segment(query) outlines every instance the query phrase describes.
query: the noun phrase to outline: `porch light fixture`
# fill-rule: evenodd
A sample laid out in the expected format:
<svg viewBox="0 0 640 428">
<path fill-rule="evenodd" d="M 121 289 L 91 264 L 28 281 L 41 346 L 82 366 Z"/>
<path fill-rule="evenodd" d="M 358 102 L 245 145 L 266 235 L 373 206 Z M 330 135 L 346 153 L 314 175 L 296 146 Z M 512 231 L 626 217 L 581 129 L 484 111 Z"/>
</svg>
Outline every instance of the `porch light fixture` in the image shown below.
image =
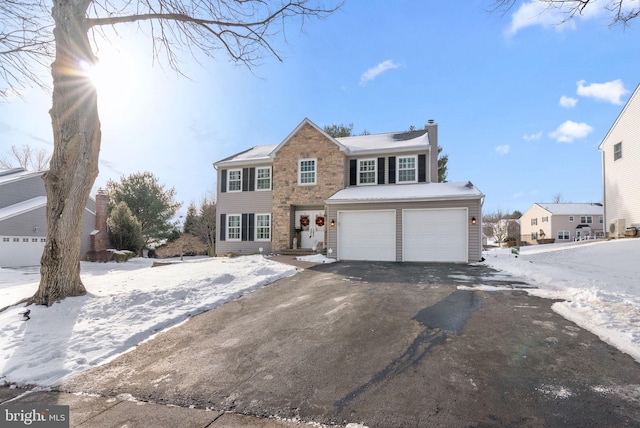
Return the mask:
<svg viewBox="0 0 640 428">
<path fill-rule="evenodd" d="M 474 225 L 478 224 L 477 223 L 477 221 L 474 215 L 471 220 L 471 224 Z"/>
<path fill-rule="evenodd" d="M 336 223 L 334 219 L 332 219 L 330 223 L 330 225 L 331 227 L 335 227 Z"/>
</svg>

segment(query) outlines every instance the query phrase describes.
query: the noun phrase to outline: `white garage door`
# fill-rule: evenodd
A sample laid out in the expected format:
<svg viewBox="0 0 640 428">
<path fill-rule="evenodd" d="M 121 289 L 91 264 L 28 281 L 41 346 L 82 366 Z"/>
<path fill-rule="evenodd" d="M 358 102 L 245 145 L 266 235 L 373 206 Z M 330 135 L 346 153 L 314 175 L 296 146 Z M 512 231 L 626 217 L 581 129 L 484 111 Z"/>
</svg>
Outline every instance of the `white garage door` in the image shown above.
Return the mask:
<svg viewBox="0 0 640 428">
<path fill-rule="evenodd" d="M 350 211 L 338 212 L 338 259 L 344 260 L 396 261 L 396 213 L 394 209 L 385 211 Z"/>
<path fill-rule="evenodd" d="M 462 209 L 431 209 L 403 210 L 403 261 L 448 262 L 468 262 L 468 251 L 467 208 Z"/>
<path fill-rule="evenodd" d="M 40 264 L 40 260 L 44 247 L 44 237 L 0 237 L 0 267 L 8 267 L 35 266 Z"/>
</svg>

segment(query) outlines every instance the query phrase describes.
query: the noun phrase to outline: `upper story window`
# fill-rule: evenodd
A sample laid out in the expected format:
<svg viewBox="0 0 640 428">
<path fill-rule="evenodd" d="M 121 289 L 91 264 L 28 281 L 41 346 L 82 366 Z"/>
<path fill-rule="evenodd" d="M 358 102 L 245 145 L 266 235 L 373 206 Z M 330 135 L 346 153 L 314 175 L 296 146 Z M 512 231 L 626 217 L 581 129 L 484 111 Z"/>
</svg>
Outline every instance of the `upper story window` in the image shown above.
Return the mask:
<svg viewBox="0 0 640 428">
<path fill-rule="evenodd" d="M 602 224 L 603 224 L 603 216 L 599 216 L 599 223 Z"/>
<path fill-rule="evenodd" d="M 538 224 L 537 219 L 538 218 L 532 218 L 531 221 L 531 226 L 536 226 Z"/>
<path fill-rule="evenodd" d="M 358 160 L 358 185 L 367 184 L 376 184 L 377 169 L 376 168 L 376 159 L 369 159 L 365 160 Z"/>
<path fill-rule="evenodd" d="M 549 220 L 548 216 L 544 216 L 543 218 L 542 216 L 542 222 L 545 223 L 543 222 L 548 222 Z"/>
<path fill-rule="evenodd" d="M 569 222 L 574 222 L 574 216 L 569 216 Z"/>
<path fill-rule="evenodd" d="M 593 217 L 591 216 L 581 216 L 580 223 L 590 224 L 593 223 Z"/>
<path fill-rule="evenodd" d="M 622 156 L 622 142 L 620 142 L 614 145 L 614 153 L 613 158 L 614 156 L 614 161 L 620 159 Z"/>
<path fill-rule="evenodd" d="M 300 159 L 298 167 L 298 185 L 316 185 L 317 176 L 317 159 Z"/>
<path fill-rule="evenodd" d="M 228 192 L 238 192 L 242 190 L 242 170 L 228 170 L 227 189 Z"/>
<path fill-rule="evenodd" d="M 399 183 L 417 182 L 416 163 L 417 156 L 410 156 L 408 157 L 398 157 L 397 162 L 397 175 Z"/>
<path fill-rule="evenodd" d="M 264 167 L 262 168 L 256 168 L 256 190 L 271 190 L 271 167 Z"/>
</svg>

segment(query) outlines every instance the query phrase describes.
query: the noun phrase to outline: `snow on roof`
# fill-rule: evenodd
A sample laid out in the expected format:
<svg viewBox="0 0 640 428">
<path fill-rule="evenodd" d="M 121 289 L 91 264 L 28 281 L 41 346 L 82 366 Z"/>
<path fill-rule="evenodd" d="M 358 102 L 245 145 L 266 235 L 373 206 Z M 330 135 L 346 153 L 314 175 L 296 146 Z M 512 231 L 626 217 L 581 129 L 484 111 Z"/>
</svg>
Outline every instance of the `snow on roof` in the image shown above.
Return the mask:
<svg viewBox="0 0 640 428">
<path fill-rule="evenodd" d="M 426 129 L 421 130 L 380 134 L 373 134 L 357 136 L 336 138 L 336 140 L 348 148 L 349 152 L 354 154 L 365 151 L 384 151 L 393 150 L 391 151 L 418 149 L 424 149 L 429 147 L 429 142 L 428 133 Z"/>
<path fill-rule="evenodd" d="M 7 219 L 38 208 L 42 207 L 46 205 L 46 196 L 39 196 L 34 198 L 11 205 L 0 209 L 0 222 Z"/>
<path fill-rule="evenodd" d="M 18 180 L 35 176 L 39 176 L 43 175 L 45 171 L 27 171 L 22 168 L 14 168 L 10 169 L 0 169 L 0 185 Z"/>
<path fill-rule="evenodd" d="M 561 215 L 604 215 L 604 209 L 602 205 L 591 203 L 538 203 L 538 205 L 552 214 Z"/>
<path fill-rule="evenodd" d="M 452 183 L 437 183 L 397 184 L 366 186 L 352 186 L 337 192 L 325 201 L 329 204 L 349 203 L 372 202 L 387 202 L 405 200 L 412 200 L 416 201 L 431 200 L 470 199 L 479 199 L 484 196 L 480 190 L 468 182 L 456 182 Z"/>
<path fill-rule="evenodd" d="M 236 154 L 215 163 L 215 165 L 223 164 L 229 162 L 237 163 L 246 162 L 253 162 L 261 160 L 270 160 L 270 155 L 273 151 L 278 145 L 276 144 L 272 144 L 266 145 L 255 146 L 252 148 Z"/>
</svg>

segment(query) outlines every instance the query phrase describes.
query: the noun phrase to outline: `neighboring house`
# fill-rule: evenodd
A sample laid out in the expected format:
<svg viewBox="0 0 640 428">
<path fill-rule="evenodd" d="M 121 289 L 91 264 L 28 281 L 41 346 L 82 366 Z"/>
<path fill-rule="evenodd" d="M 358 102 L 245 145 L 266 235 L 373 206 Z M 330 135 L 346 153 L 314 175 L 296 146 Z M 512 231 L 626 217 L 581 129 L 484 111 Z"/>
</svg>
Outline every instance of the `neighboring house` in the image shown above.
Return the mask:
<svg viewBox="0 0 640 428">
<path fill-rule="evenodd" d="M 475 262 L 481 259 L 481 226 L 483 195 L 471 182 L 453 183 L 438 183 L 437 159 L 438 147 L 437 125 L 430 121 L 424 130 L 394 133 L 333 138 L 308 119 L 304 119 L 280 144 L 255 147 L 215 163 L 217 174 L 217 254 L 239 253 L 243 254 L 281 252 L 294 247 L 326 252 L 327 256 L 344 260 Z"/>
<path fill-rule="evenodd" d="M 47 234 L 46 207 L 46 193 L 42 177 L 44 171 L 30 172 L 20 168 L 0 169 L 0 267 L 11 267 L 39 265 Z M 95 205 L 95 200 L 89 197 L 83 218 L 81 254 L 84 256 L 90 249 L 90 237 L 96 226 Z"/>
<path fill-rule="evenodd" d="M 535 203 L 526 211 L 520 219 L 521 240 L 523 244 L 533 244 L 542 239 L 555 239 L 555 243 L 573 241 L 587 237 L 604 237 L 603 220 L 604 209 L 601 204 L 589 203 Z"/>
<path fill-rule="evenodd" d="M 615 238 L 625 236 L 626 228 L 635 227 L 640 229 L 640 84 L 632 95 L 600 145 L 599 149 L 602 153 L 603 192 L 604 198 L 604 213 L 606 228 L 609 237 Z"/>
</svg>

